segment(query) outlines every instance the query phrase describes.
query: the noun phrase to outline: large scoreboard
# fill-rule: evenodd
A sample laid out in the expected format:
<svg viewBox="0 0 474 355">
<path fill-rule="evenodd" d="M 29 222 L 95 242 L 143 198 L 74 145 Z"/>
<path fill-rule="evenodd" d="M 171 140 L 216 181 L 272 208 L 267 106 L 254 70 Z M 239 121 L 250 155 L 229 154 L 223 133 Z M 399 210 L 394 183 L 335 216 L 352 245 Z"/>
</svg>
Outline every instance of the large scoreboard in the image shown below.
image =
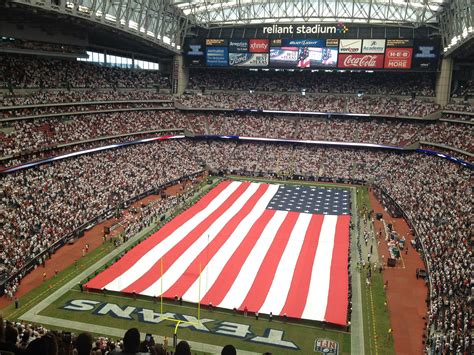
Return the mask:
<svg viewBox="0 0 474 355">
<path fill-rule="evenodd" d="M 438 67 L 440 46 L 438 41 L 427 39 L 368 39 L 310 38 L 298 39 L 284 38 L 224 39 L 211 38 L 190 40 L 186 44 L 184 52 L 188 66 L 209 67 L 229 67 L 299 69 L 334 69 L 355 70 L 436 71 Z"/>
</svg>

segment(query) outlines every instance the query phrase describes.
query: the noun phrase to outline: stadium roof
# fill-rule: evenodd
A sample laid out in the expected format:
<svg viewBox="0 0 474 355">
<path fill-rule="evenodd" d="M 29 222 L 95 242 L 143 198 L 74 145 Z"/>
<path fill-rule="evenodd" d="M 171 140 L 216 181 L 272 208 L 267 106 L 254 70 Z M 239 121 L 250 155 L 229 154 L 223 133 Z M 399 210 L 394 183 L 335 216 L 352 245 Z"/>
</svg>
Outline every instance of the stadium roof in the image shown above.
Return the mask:
<svg viewBox="0 0 474 355">
<path fill-rule="evenodd" d="M 413 27 L 429 24 L 438 24 L 437 13 L 442 10 L 442 4 L 448 0 L 170 0 L 172 4 L 179 8 L 197 24 L 206 28 L 215 27 L 269 23 L 340 22 L 374 24 L 393 24 Z"/>
</svg>

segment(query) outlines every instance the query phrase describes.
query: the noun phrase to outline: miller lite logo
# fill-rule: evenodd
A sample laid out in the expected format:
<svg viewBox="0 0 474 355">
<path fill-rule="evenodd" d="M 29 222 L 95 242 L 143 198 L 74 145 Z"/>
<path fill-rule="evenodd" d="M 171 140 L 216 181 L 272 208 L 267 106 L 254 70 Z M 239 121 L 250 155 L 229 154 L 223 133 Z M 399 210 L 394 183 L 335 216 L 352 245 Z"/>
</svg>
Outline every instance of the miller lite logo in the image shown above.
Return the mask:
<svg viewBox="0 0 474 355">
<path fill-rule="evenodd" d="M 338 353 L 338 343 L 335 341 L 328 339 L 316 339 L 314 347 L 314 351 L 317 353 L 324 354 L 324 355 L 328 354 L 332 354 L 337 355 Z"/>
</svg>

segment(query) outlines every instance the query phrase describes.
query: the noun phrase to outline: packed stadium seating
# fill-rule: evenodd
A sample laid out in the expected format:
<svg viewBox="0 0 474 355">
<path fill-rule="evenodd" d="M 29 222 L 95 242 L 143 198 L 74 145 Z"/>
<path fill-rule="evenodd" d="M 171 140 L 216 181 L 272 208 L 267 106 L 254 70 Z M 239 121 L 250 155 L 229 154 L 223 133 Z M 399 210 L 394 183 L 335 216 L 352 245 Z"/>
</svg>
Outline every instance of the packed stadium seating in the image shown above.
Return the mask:
<svg viewBox="0 0 474 355">
<path fill-rule="evenodd" d="M 152 110 L 106 113 L 91 113 L 79 115 L 13 121 L 3 124 L 3 129 L 0 133 L 2 140 L 0 147 L 0 158 L 13 155 L 14 159 L 4 160 L 2 166 L 11 166 L 18 163 L 55 154 L 50 148 L 47 152 L 37 152 L 61 144 L 108 137 L 123 134 L 131 134 L 128 140 L 142 136 L 139 132 L 164 129 L 186 129 L 196 134 L 227 134 L 258 137 L 303 139 L 333 141 L 373 143 L 396 146 L 401 146 L 420 141 L 444 144 L 470 152 L 473 148 L 471 139 L 472 131 L 471 126 L 449 122 L 384 119 L 358 117 L 344 118 L 329 117 L 309 118 L 299 118 L 277 115 L 252 115 L 248 114 L 189 112 L 173 110 L 156 111 Z M 88 148 L 111 144 L 111 139 L 87 144 Z M 82 145 L 78 147 L 71 147 L 61 152 L 67 152 L 86 148 Z M 111 109 L 116 106 L 111 104 Z"/>
<path fill-rule="evenodd" d="M 132 328 L 126 331 L 122 338 L 113 338 L 102 336 L 93 337 L 90 333 L 86 332 L 78 334 L 65 331 L 50 330 L 41 325 L 22 322 L 15 322 L 5 321 L 0 317 L 0 334 L 4 335 L 0 341 L 0 352 L 6 355 L 15 354 L 38 355 L 57 355 L 76 354 L 80 355 L 85 354 L 94 355 L 132 353 L 155 355 L 168 355 L 173 354 L 174 349 L 167 345 L 168 340 L 158 341 L 151 339 L 150 341 L 140 340 L 140 334 L 136 328 Z"/>
<path fill-rule="evenodd" d="M 179 103 L 187 107 L 210 108 L 237 109 L 259 109 L 289 111 L 339 112 L 366 114 L 401 116 L 420 117 L 424 117 L 440 109 L 439 106 L 429 101 L 414 99 L 390 97 L 370 97 L 336 96 L 327 94 L 314 96 L 297 94 L 290 95 L 286 94 L 236 93 L 216 93 L 218 92 L 207 95 L 193 94 L 184 95 L 179 98 Z"/>
<path fill-rule="evenodd" d="M 65 160 L 1 177 L 0 208 L 2 215 L 0 234 L 3 247 L 0 254 L 4 277 L 16 276 L 6 285 L 6 294 L 13 299 L 22 274 L 16 274 L 24 264 L 85 222 L 124 201 L 161 184 L 201 170 L 205 164 L 213 170 L 255 175 L 273 176 L 278 173 L 333 179 L 351 179 L 372 181 L 395 199 L 409 217 L 425 247 L 424 259 L 429 267 L 431 283 L 429 325 L 436 331 L 426 344 L 444 353 L 463 353 L 471 346 L 470 239 L 470 217 L 472 213 L 471 171 L 441 159 L 408 152 L 400 153 L 363 149 L 325 148 L 303 145 L 250 143 L 210 140 L 186 140 L 158 142 L 112 150 Z M 442 144 L 473 153 L 472 125 L 442 121 L 417 121 L 400 119 L 357 117 L 346 118 L 322 116 L 318 118 L 211 111 L 175 110 L 152 110 L 66 115 L 73 112 L 98 109 L 153 108 L 153 103 L 113 103 L 122 100 L 166 100 L 172 97 L 141 89 L 155 86 L 169 87 L 169 81 L 157 73 L 107 68 L 77 62 L 5 55 L 0 63 L 0 80 L 13 88 L 87 88 L 86 91 L 43 91 L 28 95 L 4 94 L 0 102 L 11 109 L 2 112 L 4 118 L 55 113 L 65 113 L 63 117 L 39 118 L 2 123 L 0 131 L 0 157 L 16 155 L 1 165 L 10 166 L 48 156 L 146 137 L 141 131 L 165 129 L 185 129 L 197 134 L 212 134 L 372 143 L 401 146 L 420 141 Z M 219 90 L 213 94 L 189 93 L 174 100 L 188 108 L 251 108 L 293 111 L 344 112 L 362 114 L 424 117 L 438 111 L 440 107 L 428 100 L 411 97 L 413 92 L 418 96 L 434 96 L 433 77 L 410 75 L 401 80 L 391 74 L 375 75 L 369 79 L 359 73 L 342 73 L 336 78 L 331 74 L 316 72 L 303 86 L 300 73 L 234 72 L 221 76 L 209 71 L 191 74 L 189 90 Z M 147 216 L 130 224 L 127 234 L 131 235 L 146 225 L 154 214 L 167 210 L 177 202 L 172 199 L 155 206 Z M 34 152 L 49 146 L 120 134 L 133 134 L 126 138 L 113 138 L 40 152 Z M 104 105 L 22 108 L 14 106 L 106 100 Z M 474 112 L 469 104 L 451 103 L 444 111 Z M 461 113 L 444 113 L 443 118 L 472 121 L 472 116 Z M 229 90 L 262 91 L 267 93 L 228 93 Z M 333 95 L 333 93 L 353 94 L 364 91 L 363 97 Z M 115 91 L 110 88 L 140 88 L 135 91 Z M 410 97 L 366 96 L 373 95 L 398 95 Z M 309 93 L 304 96 L 299 92 L 304 88 Z M 281 90 L 295 93 L 269 93 Z"/>
<path fill-rule="evenodd" d="M 414 93 L 421 96 L 434 96 L 435 78 L 432 73 L 421 74 L 417 73 L 380 73 L 365 73 L 349 72 L 327 73 L 323 70 L 315 71 L 280 71 L 276 72 L 240 70 L 200 70 L 194 69 L 190 74 L 189 90 L 219 90 L 232 91 L 239 90 L 246 91 L 250 90 L 272 92 L 300 92 L 303 88 L 306 92 L 348 94 L 362 93 L 372 95 L 391 95 L 410 96 Z"/>
<path fill-rule="evenodd" d="M 470 313 L 468 305 L 469 291 L 469 250 L 467 245 L 472 194 L 469 188 L 470 171 L 434 157 L 424 157 L 414 153 L 401 154 L 377 151 L 270 144 L 183 141 L 179 142 L 164 142 L 127 148 L 64 161 L 32 171 L 26 171 L 4 177 L 5 191 L 1 206 L 7 212 L 3 238 L 9 238 L 11 245 L 2 253 L 3 260 L 12 270 L 21 267 L 26 250 L 33 255 L 76 227 L 80 223 L 123 200 L 150 188 L 150 180 L 155 184 L 200 170 L 199 162 L 204 162 L 214 169 L 249 174 L 269 174 L 275 172 L 289 172 L 322 177 L 371 180 L 384 189 L 401 205 L 416 227 L 417 233 L 430 251 L 425 256 L 429 266 L 433 285 L 432 308 L 429 315 L 430 323 L 444 336 L 443 346 L 466 346 Z M 44 221 L 38 228 L 29 228 L 39 220 Z M 112 177 L 115 184 L 104 184 Z"/>
<path fill-rule="evenodd" d="M 148 71 L 113 68 L 80 62 L 73 59 L 69 60 L 55 59 L 44 59 L 36 57 L 5 55 L 1 57 L 0 66 L 0 82 L 6 83 L 8 88 L 17 89 L 23 89 L 42 88 L 46 89 L 63 88 L 153 88 L 157 86 L 165 88 L 170 86 L 169 78 L 161 75 L 161 72 L 155 71 Z"/>
</svg>

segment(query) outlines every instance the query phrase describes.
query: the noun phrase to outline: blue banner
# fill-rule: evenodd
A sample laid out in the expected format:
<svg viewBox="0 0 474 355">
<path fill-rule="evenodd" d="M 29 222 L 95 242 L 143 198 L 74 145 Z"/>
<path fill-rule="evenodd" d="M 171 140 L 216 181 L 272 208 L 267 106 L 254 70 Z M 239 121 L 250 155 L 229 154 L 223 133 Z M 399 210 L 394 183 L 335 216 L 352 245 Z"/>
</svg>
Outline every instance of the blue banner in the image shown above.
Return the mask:
<svg viewBox="0 0 474 355">
<path fill-rule="evenodd" d="M 283 38 L 281 47 L 326 47 L 326 40 L 322 39 L 284 39 Z"/>
<path fill-rule="evenodd" d="M 207 66 L 227 66 L 228 64 L 228 47 L 211 47 L 206 49 L 206 62 Z"/>
</svg>

